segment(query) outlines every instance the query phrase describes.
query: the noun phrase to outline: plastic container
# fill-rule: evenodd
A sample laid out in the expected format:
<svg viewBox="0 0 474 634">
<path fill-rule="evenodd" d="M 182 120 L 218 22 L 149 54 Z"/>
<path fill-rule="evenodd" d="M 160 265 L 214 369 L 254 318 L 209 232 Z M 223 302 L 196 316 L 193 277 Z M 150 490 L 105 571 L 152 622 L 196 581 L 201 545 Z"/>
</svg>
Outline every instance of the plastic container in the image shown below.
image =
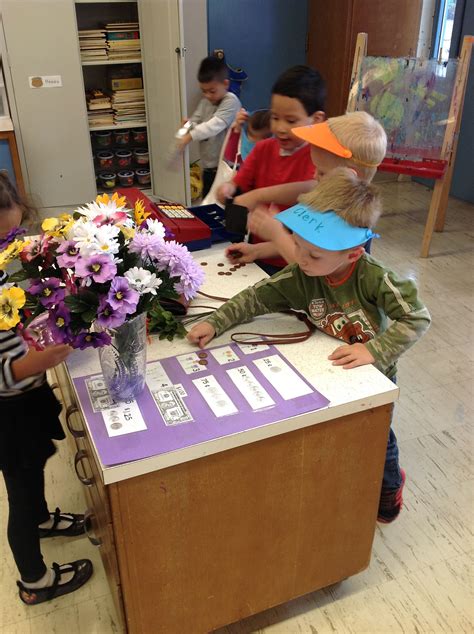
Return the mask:
<svg viewBox="0 0 474 634">
<path fill-rule="evenodd" d="M 115 152 L 116 164 L 122 169 L 126 168 L 130 166 L 132 162 L 132 152 L 128 150 L 119 150 Z"/>
<path fill-rule="evenodd" d="M 114 136 L 114 141 L 116 145 L 123 146 L 128 144 L 130 140 L 130 130 L 126 129 L 122 129 L 120 130 L 116 130 L 113 132 Z"/>
<path fill-rule="evenodd" d="M 130 170 L 125 170 L 123 171 L 119 171 L 117 174 L 119 181 L 121 187 L 129 187 L 133 185 L 134 181 L 134 172 Z"/>
<path fill-rule="evenodd" d="M 99 174 L 99 181 L 101 185 L 104 189 L 111 189 L 115 188 L 117 178 L 116 173 L 112 172 L 103 172 Z"/>
<path fill-rule="evenodd" d="M 137 178 L 138 183 L 142 185 L 149 185 L 151 182 L 151 177 L 150 170 L 148 169 L 138 169 L 134 172 Z"/>
<path fill-rule="evenodd" d="M 138 148 L 134 150 L 134 156 L 135 162 L 139 165 L 148 165 L 149 163 L 149 153 L 148 148 Z"/>
<path fill-rule="evenodd" d="M 112 144 L 112 133 L 109 131 L 98 131 L 94 133 L 94 140 L 97 146 L 102 147 L 110 147 Z"/>
<path fill-rule="evenodd" d="M 136 129 L 132 129 L 131 131 L 132 141 L 135 143 L 146 143 L 147 139 L 147 130 L 144 128 L 138 128 Z"/>
<path fill-rule="evenodd" d="M 112 170 L 114 163 L 114 156 L 113 152 L 107 151 L 98 151 L 97 154 L 97 159 L 98 167 L 102 170 Z"/>
</svg>

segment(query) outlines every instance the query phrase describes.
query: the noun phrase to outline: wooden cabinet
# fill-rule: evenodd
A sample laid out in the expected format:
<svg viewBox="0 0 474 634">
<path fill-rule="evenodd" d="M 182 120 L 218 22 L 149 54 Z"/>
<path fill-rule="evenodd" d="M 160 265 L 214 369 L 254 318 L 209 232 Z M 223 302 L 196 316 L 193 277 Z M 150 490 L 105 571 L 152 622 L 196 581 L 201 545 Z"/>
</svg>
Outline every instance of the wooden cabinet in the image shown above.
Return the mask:
<svg viewBox="0 0 474 634">
<path fill-rule="evenodd" d="M 145 93 L 152 193 L 161 198 L 191 204 L 187 151 L 178 167 L 171 170 L 167 164 L 167 155 L 175 133 L 183 117 L 187 116 L 186 94 L 194 94 L 195 90 L 187 87 L 184 62 L 186 49 L 183 39 L 183 25 L 187 19 L 186 7 L 191 0 L 60 0 L 2 0 L 1 5 L 4 34 L 3 52 L 11 79 L 10 101 L 15 104 L 15 112 L 18 122 L 18 139 L 23 151 L 26 189 L 42 207 L 61 207 L 78 205 L 93 199 L 97 191 L 84 90 L 91 82 L 104 80 L 107 63 L 82 63 L 78 40 L 78 28 L 95 28 L 108 21 L 128 19 L 127 15 L 138 17 L 142 50 L 142 65 Z M 206 32 L 194 39 L 191 54 L 203 57 L 206 53 Z M 30 77 L 43 77 L 43 87 L 33 88 Z M 48 87 L 44 78 L 55 78 L 54 87 Z M 189 83 L 198 86 L 195 77 L 189 77 Z"/>
<path fill-rule="evenodd" d="M 343 114 L 346 110 L 351 72 L 357 35 L 360 31 L 368 33 L 368 56 L 416 56 L 421 16 L 422 0 L 330 0 L 309 0 L 307 63 L 320 71 L 327 83 L 328 95 L 326 111 L 329 117 Z"/>
</svg>

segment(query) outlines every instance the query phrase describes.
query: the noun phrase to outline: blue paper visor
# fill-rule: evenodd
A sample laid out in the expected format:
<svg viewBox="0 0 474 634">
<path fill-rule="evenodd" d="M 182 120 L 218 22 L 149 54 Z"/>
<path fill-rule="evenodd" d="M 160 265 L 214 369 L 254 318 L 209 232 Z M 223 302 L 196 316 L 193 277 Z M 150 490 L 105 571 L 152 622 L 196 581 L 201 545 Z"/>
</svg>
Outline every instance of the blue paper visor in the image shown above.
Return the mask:
<svg viewBox="0 0 474 634">
<path fill-rule="evenodd" d="M 276 219 L 297 235 L 319 248 L 331 251 L 339 251 L 362 245 L 372 238 L 381 237 L 368 228 L 353 227 L 333 211 L 318 212 L 302 204 L 298 204 L 275 215 Z"/>
</svg>

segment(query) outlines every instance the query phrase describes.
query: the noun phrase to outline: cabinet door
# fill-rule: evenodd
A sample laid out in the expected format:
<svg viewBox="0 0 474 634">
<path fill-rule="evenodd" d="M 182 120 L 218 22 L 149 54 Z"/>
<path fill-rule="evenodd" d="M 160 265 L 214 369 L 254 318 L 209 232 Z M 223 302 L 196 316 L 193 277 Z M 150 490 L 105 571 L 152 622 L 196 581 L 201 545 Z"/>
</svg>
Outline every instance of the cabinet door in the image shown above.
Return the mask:
<svg viewBox="0 0 474 634">
<path fill-rule="evenodd" d="M 73 0 L 3 0 L 1 4 L 3 24 L 14 93 L 9 98 L 15 102 L 20 127 L 18 131 L 23 147 L 31 194 L 38 198 L 39 205 L 47 207 L 76 205 L 91 200 L 95 195 L 95 181 L 92 162 L 74 8 Z M 55 76 L 60 78 L 58 87 L 30 87 L 30 77 L 40 77 Z"/>
<path fill-rule="evenodd" d="M 185 110 L 185 97 L 182 88 L 184 84 L 184 63 L 180 52 L 182 45 L 180 18 L 180 0 L 139 0 L 139 15 L 148 124 L 148 141 L 151 152 L 151 158 L 153 193 L 165 199 L 186 204 L 190 201 L 188 178 L 187 152 L 173 170 L 168 165 L 168 154 L 174 140 L 174 134 L 180 126 Z"/>
</svg>

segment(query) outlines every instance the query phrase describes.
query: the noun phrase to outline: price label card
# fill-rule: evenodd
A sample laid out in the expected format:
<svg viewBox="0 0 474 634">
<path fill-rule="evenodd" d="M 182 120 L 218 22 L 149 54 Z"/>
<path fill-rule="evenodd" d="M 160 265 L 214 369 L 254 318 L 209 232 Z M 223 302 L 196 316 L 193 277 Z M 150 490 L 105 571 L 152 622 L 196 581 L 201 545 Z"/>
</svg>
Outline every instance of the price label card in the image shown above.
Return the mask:
<svg viewBox="0 0 474 634">
<path fill-rule="evenodd" d="M 199 379 L 194 379 L 193 382 L 216 417 L 231 415 L 237 413 L 238 411 L 231 399 L 213 376 L 207 376 Z"/>
<path fill-rule="evenodd" d="M 272 385 L 284 400 L 290 400 L 297 397 L 313 393 L 314 390 L 308 386 L 296 372 L 278 355 L 272 355 L 270 356 L 255 360 L 253 362 L 264 376 Z"/>
<path fill-rule="evenodd" d="M 88 393 L 92 408 L 95 413 L 108 409 L 113 406 L 115 402 L 109 393 L 103 377 L 100 374 L 89 378 L 85 381 Z"/>
<path fill-rule="evenodd" d="M 186 374 L 191 374 L 203 371 L 207 369 L 207 361 L 204 359 L 200 359 L 196 353 L 191 353 L 189 354 L 181 355 L 176 358 Z"/>
<path fill-rule="evenodd" d="M 237 388 L 245 398 L 251 407 L 255 410 L 276 405 L 275 403 L 268 393 L 258 381 L 248 368 L 244 366 L 227 370 L 227 373 Z"/>
<path fill-rule="evenodd" d="M 209 350 L 212 355 L 220 365 L 224 365 L 235 362 L 240 360 L 238 356 L 233 349 L 229 346 L 223 346 L 225 347 Z"/>
<path fill-rule="evenodd" d="M 138 406 L 135 400 L 115 404 L 112 408 L 101 411 L 106 426 L 107 432 L 110 437 L 137 432 L 148 429 Z"/>
<path fill-rule="evenodd" d="M 264 344 L 261 345 L 249 344 L 238 343 L 237 345 L 244 354 L 248 355 L 252 354 L 269 349 L 269 346 Z"/>
<path fill-rule="evenodd" d="M 172 387 L 173 383 L 168 376 L 163 366 L 160 362 L 155 362 L 147 364 L 146 377 L 146 382 L 151 392 L 161 389 L 165 388 Z"/>
</svg>

